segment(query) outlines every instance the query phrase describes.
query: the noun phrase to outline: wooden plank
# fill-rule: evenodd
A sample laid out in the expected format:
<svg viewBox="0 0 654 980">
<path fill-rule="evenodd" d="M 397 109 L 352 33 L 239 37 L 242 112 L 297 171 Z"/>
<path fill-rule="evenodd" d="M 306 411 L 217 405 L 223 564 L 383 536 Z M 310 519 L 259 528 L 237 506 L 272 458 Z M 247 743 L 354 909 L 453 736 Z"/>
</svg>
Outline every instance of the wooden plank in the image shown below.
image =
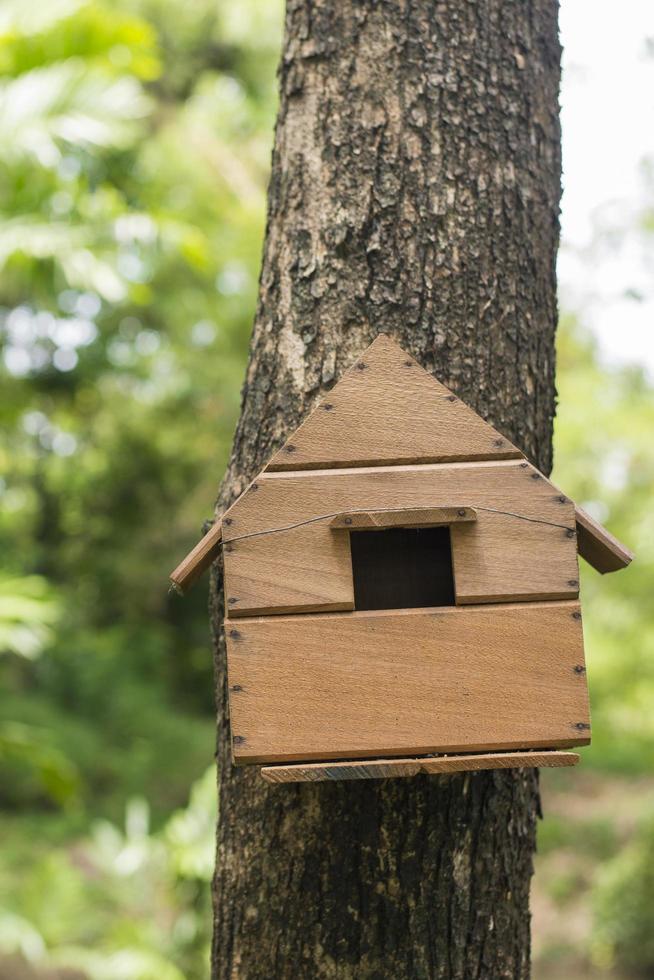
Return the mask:
<svg viewBox="0 0 654 980">
<path fill-rule="evenodd" d="M 579 594 L 574 505 L 525 461 L 438 464 L 262 474 L 225 515 L 225 581 L 229 616 L 326 609 L 352 609 L 354 601 L 348 532 L 328 526 L 336 516 L 359 510 L 431 509 L 449 507 L 456 499 L 477 510 L 477 521 L 452 524 L 451 534 L 457 604 L 519 600 L 573 598 Z"/>
<path fill-rule="evenodd" d="M 635 555 L 605 528 L 592 518 L 585 510 L 577 506 L 575 511 L 579 554 L 599 572 L 603 574 L 618 570 L 627 567 Z"/>
<path fill-rule="evenodd" d="M 328 524 L 333 529 L 364 530 L 385 529 L 398 527 L 411 528 L 449 525 L 464 522 L 474 522 L 477 518 L 477 513 L 474 508 L 463 506 L 416 509 L 412 508 L 400 508 L 393 510 L 365 511 L 352 511 L 337 515 Z"/>
<path fill-rule="evenodd" d="M 318 552 L 312 547 L 310 534 L 308 548 L 305 526 L 274 535 L 224 542 L 225 600 L 229 616 L 254 615 L 322 611 L 342 611 L 355 609 L 349 535 L 346 531 L 332 532 L 325 528 Z"/>
<path fill-rule="evenodd" d="M 459 772 L 513 768 L 567 767 L 576 765 L 580 758 L 577 753 L 558 751 L 527 751 L 521 752 L 445 756 L 437 758 L 382 759 L 366 762 L 355 761 L 267 766 L 261 768 L 261 774 L 265 781 L 275 784 L 305 782 L 314 782 L 385 778 L 412 777 L 419 775 L 450 774 Z"/>
<path fill-rule="evenodd" d="M 176 590 L 183 593 L 196 581 L 218 556 L 222 537 L 222 520 L 217 520 L 210 529 L 192 550 L 170 574 L 169 578 Z"/>
<path fill-rule="evenodd" d="M 314 468 L 461 460 L 522 458 L 521 452 L 448 389 L 427 372 L 387 336 L 380 334 L 270 461 L 267 470 L 274 471 Z"/>
<path fill-rule="evenodd" d="M 581 618 L 578 603 L 565 602 L 372 612 L 243 619 L 226 623 L 233 755 L 236 762 L 278 762 L 422 755 L 432 753 L 568 747 L 589 742 L 589 719 Z"/>
</svg>

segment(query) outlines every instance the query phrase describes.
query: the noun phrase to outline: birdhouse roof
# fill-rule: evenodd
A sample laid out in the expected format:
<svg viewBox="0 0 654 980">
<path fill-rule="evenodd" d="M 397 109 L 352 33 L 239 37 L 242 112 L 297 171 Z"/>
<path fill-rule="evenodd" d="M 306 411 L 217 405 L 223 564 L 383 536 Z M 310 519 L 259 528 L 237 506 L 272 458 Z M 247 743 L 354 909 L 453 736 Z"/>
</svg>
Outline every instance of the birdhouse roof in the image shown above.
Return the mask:
<svg viewBox="0 0 654 980">
<path fill-rule="evenodd" d="M 297 470 L 342 467 L 507 459 L 523 457 L 521 451 L 423 368 L 386 335 L 380 334 L 272 458 L 266 467 L 267 471 Z"/>
<path fill-rule="evenodd" d="M 428 372 L 386 335 L 380 334 L 292 434 L 265 467 L 264 472 L 324 470 L 358 467 L 381 467 L 444 463 L 525 460 L 523 453 L 502 434 Z M 632 553 L 580 507 L 575 507 L 578 553 L 602 573 L 626 567 L 633 557 Z M 171 575 L 172 584 L 183 589 L 199 575 L 216 556 L 221 538 L 221 522 L 217 523 Z M 223 518 L 239 505 L 238 499 Z M 550 483 L 554 493 L 561 493 Z"/>
</svg>

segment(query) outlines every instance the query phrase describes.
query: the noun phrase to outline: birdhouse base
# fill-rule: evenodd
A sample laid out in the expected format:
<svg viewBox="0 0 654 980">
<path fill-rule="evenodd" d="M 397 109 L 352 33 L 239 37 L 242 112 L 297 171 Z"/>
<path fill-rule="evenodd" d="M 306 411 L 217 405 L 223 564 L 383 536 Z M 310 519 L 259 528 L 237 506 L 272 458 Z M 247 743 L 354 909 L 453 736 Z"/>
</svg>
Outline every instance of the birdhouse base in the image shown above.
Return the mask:
<svg viewBox="0 0 654 980">
<path fill-rule="evenodd" d="M 550 767 L 570 767 L 579 763 L 579 755 L 573 752 L 549 750 L 537 751 L 524 751 L 411 758 L 380 759 L 289 764 L 265 766 L 261 768 L 261 775 L 268 783 L 282 783 L 336 781 L 352 779 L 366 779 L 408 777 L 424 774 L 446 774 L 458 772 L 513 768 Z"/>
</svg>

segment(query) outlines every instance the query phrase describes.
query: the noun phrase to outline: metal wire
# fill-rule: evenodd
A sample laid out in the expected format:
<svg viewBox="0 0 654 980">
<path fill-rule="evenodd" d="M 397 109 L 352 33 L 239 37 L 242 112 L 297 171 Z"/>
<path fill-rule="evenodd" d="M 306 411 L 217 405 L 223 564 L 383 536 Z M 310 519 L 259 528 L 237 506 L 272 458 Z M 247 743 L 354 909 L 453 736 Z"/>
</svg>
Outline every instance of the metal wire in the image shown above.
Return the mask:
<svg viewBox="0 0 654 980">
<path fill-rule="evenodd" d="M 298 522 L 278 527 L 251 532 L 229 538 L 225 537 L 224 530 L 225 526 L 223 522 L 223 543 L 226 544 L 251 538 L 289 531 L 301 527 L 333 518 L 339 516 L 343 510 L 321 515 Z M 482 511 L 509 517 L 525 521 L 559 528 L 575 533 L 575 527 L 571 528 L 567 525 L 528 516 L 516 513 L 468 503 L 466 506 Z M 387 512 L 388 508 L 373 509 L 369 508 L 350 510 L 346 513 L 380 513 Z M 423 509 L 432 509 L 434 504 L 416 505 L 406 509 L 414 510 Z"/>
</svg>

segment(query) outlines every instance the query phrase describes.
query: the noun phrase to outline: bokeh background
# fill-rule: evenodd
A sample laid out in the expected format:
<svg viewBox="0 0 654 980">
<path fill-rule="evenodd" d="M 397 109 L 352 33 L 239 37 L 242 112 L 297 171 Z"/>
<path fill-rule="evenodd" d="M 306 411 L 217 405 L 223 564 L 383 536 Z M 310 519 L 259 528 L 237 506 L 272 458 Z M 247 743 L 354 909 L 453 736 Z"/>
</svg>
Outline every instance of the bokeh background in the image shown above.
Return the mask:
<svg viewBox="0 0 654 980">
<path fill-rule="evenodd" d="M 205 582 L 182 601 L 167 592 L 167 572 L 196 540 L 211 509 L 234 427 L 255 301 L 276 95 L 275 72 L 283 20 L 280 0 L 1 0 L 0 5 L 0 411 L 4 432 L 0 455 L 0 979 L 199 980 L 207 976 L 214 816 L 213 709 Z M 565 171 L 554 480 L 639 553 L 629 571 L 602 579 L 588 567 L 581 569 L 595 738 L 577 771 L 542 774 L 545 818 L 540 827 L 534 896 L 535 977 L 654 977 L 654 390 L 654 11 L 648 0 L 623 0 L 619 9 L 585 0 L 564 0 L 561 20 L 566 62 L 562 95 Z"/>
</svg>

